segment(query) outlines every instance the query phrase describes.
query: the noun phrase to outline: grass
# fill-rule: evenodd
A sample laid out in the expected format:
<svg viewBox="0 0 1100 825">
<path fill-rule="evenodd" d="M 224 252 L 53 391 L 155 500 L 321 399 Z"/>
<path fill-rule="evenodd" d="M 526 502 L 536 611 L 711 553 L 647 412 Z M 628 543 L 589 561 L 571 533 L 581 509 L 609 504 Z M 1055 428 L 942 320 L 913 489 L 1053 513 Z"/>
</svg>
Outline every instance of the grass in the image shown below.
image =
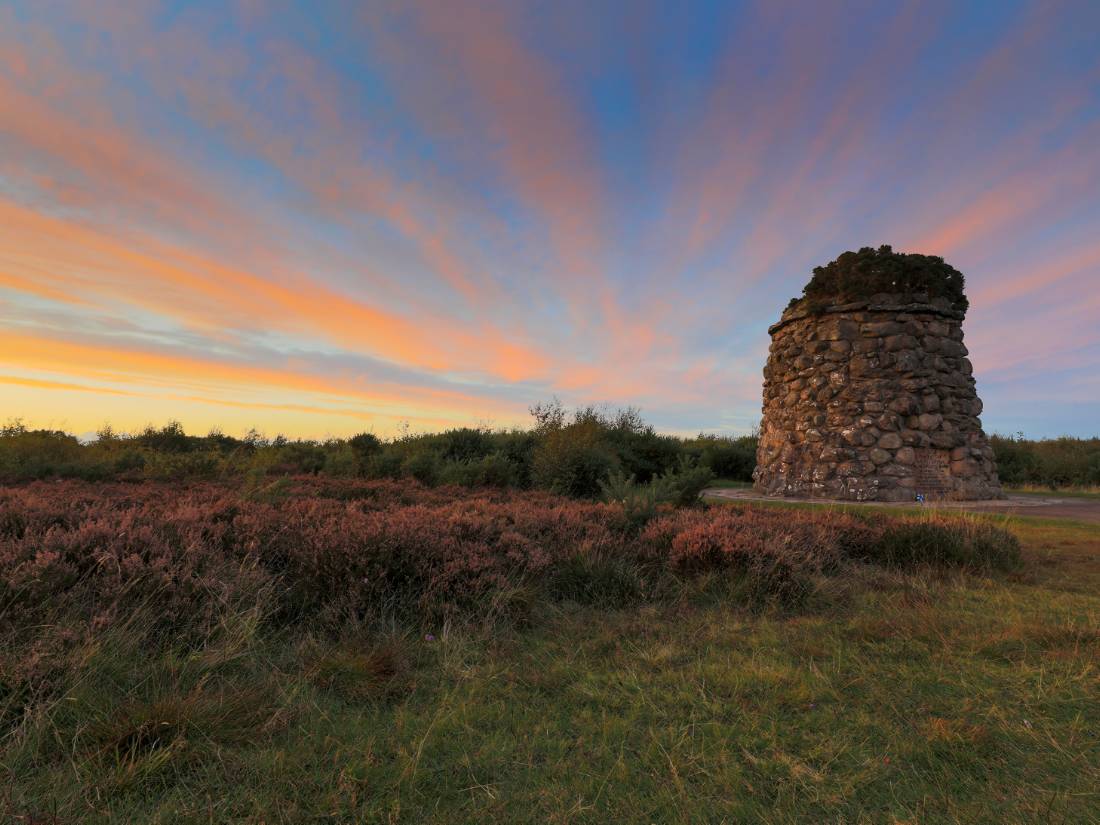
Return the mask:
<svg viewBox="0 0 1100 825">
<path fill-rule="evenodd" d="M 581 592 L 523 629 L 436 626 L 418 631 L 347 624 L 340 639 L 262 632 L 256 609 L 229 611 L 203 644 L 148 661 L 132 645 L 125 626 L 66 656 L 78 678 L 61 697 L 0 739 L 0 772 L 9 790 L 0 799 L 0 821 L 48 823 L 512 822 L 911 822 L 1100 823 L 1100 530 L 1089 526 L 1028 518 L 1010 524 L 1024 544 L 1024 565 L 1014 573 L 980 576 L 929 570 L 900 574 L 864 567 L 809 611 L 754 614 L 731 606 L 718 589 L 700 588 L 667 605 L 608 610 Z M 618 578 L 608 571 L 608 594 L 617 592 Z"/>
<path fill-rule="evenodd" d="M 1007 488 L 1006 492 L 1015 495 L 1024 495 L 1083 498 L 1090 499 L 1100 499 L 1100 487 L 1094 486 L 1082 487 L 1074 486 L 1053 488 L 1048 486 L 1038 485 L 1026 485 Z"/>
<path fill-rule="evenodd" d="M 730 489 L 752 489 L 753 485 L 752 481 L 746 481 L 724 478 L 719 478 L 713 480 L 707 484 L 707 488 Z"/>
</svg>

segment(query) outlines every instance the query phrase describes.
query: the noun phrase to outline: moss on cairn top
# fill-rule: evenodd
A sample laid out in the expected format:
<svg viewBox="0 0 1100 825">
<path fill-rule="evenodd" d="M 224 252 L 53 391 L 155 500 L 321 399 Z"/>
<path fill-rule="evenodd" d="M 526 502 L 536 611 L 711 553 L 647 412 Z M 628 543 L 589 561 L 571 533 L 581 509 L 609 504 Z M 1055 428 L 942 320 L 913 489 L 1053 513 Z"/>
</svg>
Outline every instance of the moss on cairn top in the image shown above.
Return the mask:
<svg viewBox="0 0 1100 825">
<path fill-rule="evenodd" d="M 878 248 L 864 247 L 857 252 L 847 251 L 825 266 L 814 267 L 812 278 L 803 291 L 803 296 L 792 300 L 789 307 L 799 305 L 812 312 L 818 312 L 829 306 L 869 300 L 876 296 L 891 295 L 905 302 L 934 303 L 949 302 L 952 309 L 965 313 L 969 303 L 964 293 L 965 280 L 963 274 L 937 256 L 894 252 L 888 244 Z"/>
</svg>

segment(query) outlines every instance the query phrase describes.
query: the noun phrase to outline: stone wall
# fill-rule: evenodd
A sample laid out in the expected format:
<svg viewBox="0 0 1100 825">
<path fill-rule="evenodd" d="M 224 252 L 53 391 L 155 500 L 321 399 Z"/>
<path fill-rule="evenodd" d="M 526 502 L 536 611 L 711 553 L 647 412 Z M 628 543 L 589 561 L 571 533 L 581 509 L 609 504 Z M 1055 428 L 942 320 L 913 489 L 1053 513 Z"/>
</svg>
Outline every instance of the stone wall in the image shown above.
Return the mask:
<svg viewBox="0 0 1100 825">
<path fill-rule="evenodd" d="M 813 314 L 795 303 L 770 330 L 772 342 L 765 372 L 763 419 L 754 480 L 757 489 L 770 495 L 791 495 L 856 500 L 913 501 L 919 493 L 930 499 L 982 499 L 1003 497 L 992 455 L 978 418 L 982 410 L 962 332 L 963 314 L 943 300 L 906 302 L 896 296 L 876 295 L 871 300 L 829 307 Z"/>
</svg>

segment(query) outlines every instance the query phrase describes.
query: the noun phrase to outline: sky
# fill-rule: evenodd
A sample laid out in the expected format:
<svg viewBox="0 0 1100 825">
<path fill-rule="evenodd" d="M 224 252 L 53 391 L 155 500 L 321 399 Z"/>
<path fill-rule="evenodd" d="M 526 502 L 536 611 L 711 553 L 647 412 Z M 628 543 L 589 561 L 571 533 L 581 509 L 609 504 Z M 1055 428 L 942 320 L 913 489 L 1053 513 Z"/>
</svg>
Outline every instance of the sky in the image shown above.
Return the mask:
<svg viewBox="0 0 1100 825">
<path fill-rule="evenodd" d="M 966 275 L 971 308 L 964 327 L 989 432 L 1089 436 L 1100 432 L 1100 5 L 1082 2 L 653 2 L 637 0 L 321 2 L 85 0 L 0 0 L 0 417 L 85 435 L 107 423 L 122 431 L 178 419 L 189 432 L 249 430 L 311 438 L 527 424 L 532 403 L 633 405 L 661 432 L 745 433 L 759 420 L 768 327 L 821 263 L 868 244 L 942 256 Z"/>
</svg>

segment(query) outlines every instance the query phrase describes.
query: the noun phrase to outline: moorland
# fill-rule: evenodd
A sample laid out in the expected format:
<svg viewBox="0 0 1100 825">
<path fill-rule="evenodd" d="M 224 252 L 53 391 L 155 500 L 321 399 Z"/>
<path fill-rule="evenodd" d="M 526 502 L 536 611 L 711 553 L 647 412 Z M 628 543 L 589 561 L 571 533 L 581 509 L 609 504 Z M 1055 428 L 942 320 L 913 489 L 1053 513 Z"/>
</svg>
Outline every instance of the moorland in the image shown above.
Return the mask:
<svg viewBox="0 0 1100 825">
<path fill-rule="evenodd" d="M 320 443 L 261 437 L 190 436 L 175 424 L 125 436 L 105 430 L 94 443 L 11 424 L 0 435 L 0 666 L 0 815 L 16 822 L 837 822 L 1100 822 L 1100 541 L 1095 524 L 905 508 L 819 508 L 782 504 L 703 503 L 698 492 L 716 478 L 743 483 L 755 448 L 752 437 L 679 439 L 657 434 L 634 412 L 566 411 L 554 404 L 538 407 L 531 431 L 463 430 L 382 440 L 366 435 Z M 1087 496 L 1100 441 L 993 439 L 1014 484 L 1075 484 Z"/>
</svg>

